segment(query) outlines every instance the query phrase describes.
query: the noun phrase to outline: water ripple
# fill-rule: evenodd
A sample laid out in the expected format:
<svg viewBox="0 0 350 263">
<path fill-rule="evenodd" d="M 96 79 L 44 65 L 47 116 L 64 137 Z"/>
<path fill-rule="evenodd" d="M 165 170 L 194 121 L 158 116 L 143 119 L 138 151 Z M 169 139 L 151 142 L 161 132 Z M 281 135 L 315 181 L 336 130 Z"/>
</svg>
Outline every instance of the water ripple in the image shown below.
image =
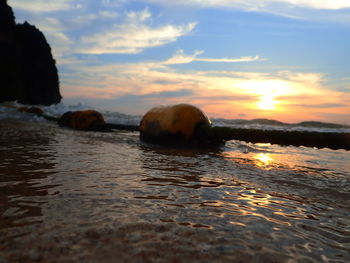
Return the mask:
<svg viewBox="0 0 350 263">
<path fill-rule="evenodd" d="M 95 255 L 113 254 L 112 245 L 136 257 L 144 252 L 156 254 L 155 247 L 160 247 L 169 254 L 172 249 L 182 253 L 183 258 L 197 256 L 192 260 L 215 262 L 227 261 L 254 262 L 258 259 L 263 262 L 348 262 L 350 258 L 350 195 L 349 163 L 344 161 L 348 156 L 346 152 L 265 145 L 253 145 L 231 142 L 221 148 L 211 149 L 175 149 L 140 143 L 137 134 L 128 132 L 105 133 L 87 133 L 58 128 L 48 123 L 22 125 L 17 122 L 0 123 L 0 239 L 3 253 L 8 258 L 21 257 L 17 261 L 28 259 L 26 247 L 57 253 L 56 248 L 83 257 L 88 250 Z M 48 254 L 41 254 L 45 260 Z M 102 254 L 101 247 L 107 248 Z"/>
</svg>

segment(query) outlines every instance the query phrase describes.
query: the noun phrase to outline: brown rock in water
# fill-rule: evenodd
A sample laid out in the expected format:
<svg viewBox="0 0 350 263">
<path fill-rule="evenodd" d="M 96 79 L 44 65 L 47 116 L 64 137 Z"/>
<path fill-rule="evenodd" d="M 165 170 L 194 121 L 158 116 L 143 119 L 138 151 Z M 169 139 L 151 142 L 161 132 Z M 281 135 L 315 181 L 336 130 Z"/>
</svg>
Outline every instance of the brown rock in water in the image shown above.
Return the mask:
<svg viewBox="0 0 350 263">
<path fill-rule="evenodd" d="M 43 110 L 41 108 L 37 107 L 21 107 L 17 109 L 19 110 L 18 111 L 22 112 L 31 113 L 38 115 L 42 115 L 43 114 Z"/>
<path fill-rule="evenodd" d="M 15 24 L 15 18 L 11 7 L 7 5 L 7 1 L 1 1 L 0 4 L 0 102 L 17 100 L 18 102 L 26 104 L 36 104 L 49 105 L 59 103 L 62 98 L 59 91 L 59 80 L 56 65 L 51 53 L 51 49 L 44 36 L 36 27 L 31 25 L 27 21 L 23 24 Z"/>
<path fill-rule="evenodd" d="M 79 130 L 96 130 L 97 127 L 105 124 L 104 118 L 103 118 L 102 114 L 96 111 L 92 110 L 82 110 L 84 111 L 79 111 L 71 112 L 71 111 L 64 113 L 58 121 L 59 126 L 64 126 Z"/>
</svg>

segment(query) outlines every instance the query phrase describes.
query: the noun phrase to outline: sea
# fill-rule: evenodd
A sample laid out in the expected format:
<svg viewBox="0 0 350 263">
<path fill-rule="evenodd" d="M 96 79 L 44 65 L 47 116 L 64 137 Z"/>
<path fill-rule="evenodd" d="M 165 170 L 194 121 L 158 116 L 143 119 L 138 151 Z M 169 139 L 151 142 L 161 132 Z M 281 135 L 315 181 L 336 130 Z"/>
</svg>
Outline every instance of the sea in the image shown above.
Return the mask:
<svg viewBox="0 0 350 263">
<path fill-rule="evenodd" d="M 79 131 L 61 127 L 40 117 L 0 105 L 0 262 L 231 262 L 350 262 L 350 151 L 250 143 L 232 140 L 218 147 L 180 147 L 152 144 L 140 141 L 138 132 L 116 130 L 112 132 L 95 132 Z M 213 119 L 213 125 L 262 129 L 299 130 L 325 132 L 350 132 L 349 128 L 332 127 L 288 126 L 256 121 L 244 122 L 237 120 Z M 107 122 L 113 123 L 137 125 L 142 117 L 114 112 L 101 111 Z M 60 116 L 65 112 L 90 108 L 84 105 L 59 104 L 42 108 L 47 115 Z"/>
</svg>

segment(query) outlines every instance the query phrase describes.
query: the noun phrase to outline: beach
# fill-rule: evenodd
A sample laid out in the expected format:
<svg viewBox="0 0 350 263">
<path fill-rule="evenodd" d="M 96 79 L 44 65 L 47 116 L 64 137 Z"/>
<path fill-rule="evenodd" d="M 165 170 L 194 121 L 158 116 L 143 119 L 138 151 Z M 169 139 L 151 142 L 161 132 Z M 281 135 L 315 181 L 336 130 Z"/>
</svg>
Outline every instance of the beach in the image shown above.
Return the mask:
<svg viewBox="0 0 350 263">
<path fill-rule="evenodd" d="M 0 262 L 271 262 L 350 262 L 350 151 L 263 144 L 253 144 L 232 140 L 221 146 L 189 148 L 164 146 L 140 141 L 138 132 L 121 131 L 107 132 L 87 132 L 63 128 L 39 117 L 2 109 L 0 123 Z M 136 116 L 105 113 L 108 117 L 118 116 L 118 121 L 126 123 L 138 121 Z"/>
</svg>

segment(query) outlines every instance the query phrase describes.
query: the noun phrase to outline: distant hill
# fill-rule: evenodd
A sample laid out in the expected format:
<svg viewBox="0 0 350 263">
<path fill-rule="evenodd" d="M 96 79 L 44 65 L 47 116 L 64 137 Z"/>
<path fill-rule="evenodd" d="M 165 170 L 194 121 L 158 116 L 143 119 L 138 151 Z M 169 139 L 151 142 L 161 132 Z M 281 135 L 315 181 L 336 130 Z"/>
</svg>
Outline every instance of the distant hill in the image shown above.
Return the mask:
<svg viewBox="0 0 350 263">
<path fill-rule="evenodd" d="M 350 126 L 346 125 L 336 124 L 332 123 L 328 123 L 315 121 L 306 121 L 295 124 L 291 124 L 295 126 L 309 127 L 313 127 L 328 128 L 350 128 Z"/>
<path fill-rule="evenodd" d="M 350 128 L 350 126 L 348 125 L 337 124 L 333 123 L 314 121 L 305 121 L 297 123 L 285 123 L 280 121 L 268 119 L 260 118 L 256 119 L 248 120 L 239 119 L 231 120 L 224 120 L 229 123 L 237 125 L 246 125 L 253 124 L 264 125 L 281 126 L 300 127 L 304 127 L 313 128 L 311 127 L 318 128 Z"/>
<path fill-rule="evenodd" d="M 268 119 L 258 118 L 260 119 L 255 119 L 247 121 L 250 123 L 254 123 L 266 125 L 276 125 L 280 126 L 283 125 L 281 126 L 289 125 L 289 124 L 282 122 L 274 120 Z"/>
</svg>

